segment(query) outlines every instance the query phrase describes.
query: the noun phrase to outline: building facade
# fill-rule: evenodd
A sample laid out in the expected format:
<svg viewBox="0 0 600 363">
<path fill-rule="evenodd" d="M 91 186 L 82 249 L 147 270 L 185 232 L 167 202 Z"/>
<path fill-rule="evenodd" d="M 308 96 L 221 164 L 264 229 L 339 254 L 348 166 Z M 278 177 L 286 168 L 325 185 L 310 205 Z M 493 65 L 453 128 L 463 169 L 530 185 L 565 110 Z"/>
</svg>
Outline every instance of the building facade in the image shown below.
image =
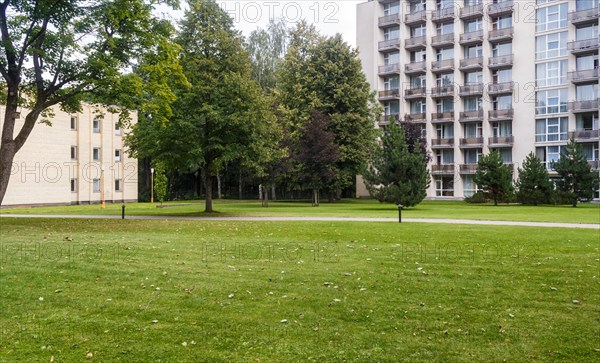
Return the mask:
<svg viewBox="0 0 600 363">
<path fill-rule="evenodd" d="M 420 123 L 432 157 L 429 169 L 433 179 L 427 195 L 432 198 L 462 198 L 472 195 L 477 189 L 473 179 L 478 159 L 492 149 L 498 149 L 506 163 L 513 167 L 515 178 L 519 166 L 531 151 L 547 166 L 552 177 L 551 162 L 559 159 L 561 149 L 571 137 L 583 144 L 590 165 L 597 170 L 599 161 L 599 122 L 598 77 L 599 11 L 598 0 L 373 0 L 357 5 L 357 44 L 365 73 L 384 110 L 378 126 L 388 124 L 392 119 Z M 357 182 L 357 196 L 368 196 L 360 178 Z"/>
<path fill-rule="evenodd" d="M 31 134 L 21 150 L 16 155 L 12 167 L 11 176 L 2 206 L 57 205 L 99 203 L 103 200 L 108 203 L 115 202 L 138 201 L 138 167 L 137 160 L 128 156 L 123 141 L 123 137 L 127 130 L 122 128 L 119 122 L 119 115 L 111 113 L 104 107 L 84 104 L 81 113 L 73 114 L 65 113 L 57 107 L 53 107 L 53 116 L 48 120 L 52 126 L 41 123 L 36 124 Z M 15 133 L 19 132 L 28 110 L 22 109 L 15 128 Z M 0 128 L 4 121 L 5 107 L 0 104 Z M 132 123 L 137 122 L 137 113 L 131 112 Z"/>
</svg>

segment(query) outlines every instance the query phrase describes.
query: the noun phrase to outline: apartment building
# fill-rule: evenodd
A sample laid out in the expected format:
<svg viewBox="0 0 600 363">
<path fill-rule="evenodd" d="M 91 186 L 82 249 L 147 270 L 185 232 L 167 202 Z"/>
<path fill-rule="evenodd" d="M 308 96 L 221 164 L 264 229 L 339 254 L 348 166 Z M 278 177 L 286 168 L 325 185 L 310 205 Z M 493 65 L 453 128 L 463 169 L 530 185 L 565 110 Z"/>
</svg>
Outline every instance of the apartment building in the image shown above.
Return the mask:
<svg viewBox="0 0 600 363">
<path fill-rule="evenodd" d="M 122 202 L 138 201 L 138 169 L 137 160 L 128 156 L 122 139 L 127 130 L 122 128 L 119 122 L 119 115 L 108 112 L 106 107 L 84 104 L 82 112 L 75 114 L 65 113 L 55 106 L 52 111 L 53 115 L 48 121 L 52 124 L 38 123 L 23 147 L 15 156 L 8 187 L 2 206 L 57 205 L 77 204 Z M 19 113 L 15 130 L 20 130 L 28 110 L 22 109 Z M 5 106 L 0 105 L 0 128 L 4 121 Z M 132 123 L 137 122 L 137 114 L 132 112 Z"/>
<path fill-rule="evenodd" d="M 506 163 L 512 166 L 516 177 L 518 167 L 530 152 L 534 152 L 548 167 L 552 176 L 551 162 L 558 159 L 562 148 L 571 137 L 582 143 L 591 166 L 598 171 L 599 153 L 598 46 L 599 0 L 372 0 L 358 5 L 357 18 L 357 42 L 364 71 L 384 110 L 378 126 L 385 125 L 393 119 L 420 123 L 433 159 L 429 167 L 432 177 L 428 196 L 432 198 L 462 198 L 471 195 L 478 189 L 473 180 L 478 159 L 492 149 L 498 149 Z M 357 183 L 357 196 L 368 196 L 359 176 Z"/>
</svg>

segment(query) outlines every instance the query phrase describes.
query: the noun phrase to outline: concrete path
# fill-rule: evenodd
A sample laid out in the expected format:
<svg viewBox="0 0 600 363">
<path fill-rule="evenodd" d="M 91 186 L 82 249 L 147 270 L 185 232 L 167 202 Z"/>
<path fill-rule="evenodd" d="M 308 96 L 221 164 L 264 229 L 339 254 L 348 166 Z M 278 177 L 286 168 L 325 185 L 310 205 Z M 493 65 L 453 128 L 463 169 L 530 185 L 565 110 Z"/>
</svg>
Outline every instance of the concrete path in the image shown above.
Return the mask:
<svg viewBox="0 0 600 363">
<path fill-rule="evenodd" d="M 316 216 L 300 217 L 224 217 L 196 217 L 174 216 L 126 216 L 126 219 L 137 220 L 177 220 L 200 221 L 317 221 L 370 222 L 385 222 L 398 223 L 398 218 L 379 218 L 357 217 L 320 217 Z M 482 225 L 509 226 L 547 227 L 556 228 L 571 228 L 594 229 L 600 230 L 600 224 L 555 223 L 547 222 L 528 222 L 506 221 L 478 220 L 450 219 L 403 218 L 403 222 L 414 223 L 430 223 L 453 224 Z M 0 218 L 42 218 L 73 219 L 121 219 L 121 215 L 46 215 L 24 214 L 0 214 Z"/>
</svg>

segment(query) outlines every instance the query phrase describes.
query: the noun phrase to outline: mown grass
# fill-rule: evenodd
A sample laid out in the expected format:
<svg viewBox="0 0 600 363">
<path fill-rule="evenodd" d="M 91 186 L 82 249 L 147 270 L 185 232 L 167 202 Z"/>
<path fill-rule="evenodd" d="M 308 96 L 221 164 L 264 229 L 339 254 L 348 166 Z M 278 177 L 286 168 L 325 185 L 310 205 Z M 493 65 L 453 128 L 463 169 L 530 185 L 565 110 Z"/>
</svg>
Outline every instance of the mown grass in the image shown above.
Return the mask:
<svg viewBox="0 0 600 363">
<path fill-rule="evenodd" d="M 597 231 L 551 228 L 335 222 L 263 222 L 0 219 L 1 266 L 0 271 L 0 362 L 50 361 L 61 362 L 87 361 L 110 362 L 399 362 L 591 362 L 600 360 L 600 236 Z"/>
<path fill-rule="evenodd" d="M 371 200 L 347 200 L 337 203 L 323 203 L 318 207 L 312 207 L 307 202 L 271 202 L 269 208 L 263 208 L 258 201 L 243 201 L 219 200 L 214 202 L 217 213 L 207 215 L 203 213 L 204 205 L 202 201 L 165 203 L 163 209 L 149 203 L 127 203 L 126 208 L 127 215 L 191 216 L 327 216 L 350 217 L 396 217 L 398 212 L 394 205 L 381 203 Z M 581 203 L 575 208 L 563 205 L 557 206 L 538 206 L 504 205 L 495 206 L 488 204 L 476 205 L 458 201 L 425 201 L 416 207 L 408 208 L 403 211 L 403 218 L 439 218 L 485 220 L 587 223 L 600 223 L 600 204 Z M 121 204 L 109 204 L 103 211 L 98 205 L 0 209 L 0 213 L 41 214 L 92 214 L 121 215 Z"/>
</svg>

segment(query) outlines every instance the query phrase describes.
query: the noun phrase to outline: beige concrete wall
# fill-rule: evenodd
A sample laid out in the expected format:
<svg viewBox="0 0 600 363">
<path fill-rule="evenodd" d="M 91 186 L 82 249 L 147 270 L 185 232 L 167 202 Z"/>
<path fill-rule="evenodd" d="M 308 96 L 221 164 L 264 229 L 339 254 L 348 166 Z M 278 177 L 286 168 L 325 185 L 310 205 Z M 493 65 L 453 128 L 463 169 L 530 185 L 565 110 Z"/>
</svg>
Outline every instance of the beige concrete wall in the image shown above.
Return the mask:
<svg viewBox="0 0 600 363">
<path fill-rule="evenodd" d="M 128 130 L 115 131 L 115 125 L 118 121 L 120 115 L 107 112 L 106 108 L 100 106 L 84 105 L 81 113 L 71 115 L 62 111 L 57 107 L 53 108 L 54 116 L 49 120 L 53 125 L 37 124 L 23 147 L 15 157 L 12 172 L 3 206 L 16 205 L 72 204 L 85 203 L 100 203 L 103 193 L 93 191 L 93 179 L 103 179 L 104 200 L 110 202 L 133 201 L 137 200 L 137 160 L 128 156 L 126 148 L 123 144 L 123 136 Z M 95 117 L 101 117 L 101 133 L 93 133 L 92 122 Z M 16 125 L 15 134 L 19 131 L 28 110 L 21 109 L 21 116 Z M 101 160 L 95 162 L 92 158 L 93 148 L 101 148 Z M 71 130 L 71 116 L 77 117 L 77 130 Z M 71 160 L 71 146 L 75 146 L 77 150 L 77 160 Z M 71 192 L 71 178 L 77 179 L 77 187 L 75 192 Z M 115 149 L 121 150 L 121 161 L 115 161 Z M 4 106 L 0 106 L 0 126 L 4 120 Z M 121 189 L 116 191 L 115 179 L 120 179 Z M 132 112 L 132 123 L 137 122 L 137 113 Z"/>
</svg>

